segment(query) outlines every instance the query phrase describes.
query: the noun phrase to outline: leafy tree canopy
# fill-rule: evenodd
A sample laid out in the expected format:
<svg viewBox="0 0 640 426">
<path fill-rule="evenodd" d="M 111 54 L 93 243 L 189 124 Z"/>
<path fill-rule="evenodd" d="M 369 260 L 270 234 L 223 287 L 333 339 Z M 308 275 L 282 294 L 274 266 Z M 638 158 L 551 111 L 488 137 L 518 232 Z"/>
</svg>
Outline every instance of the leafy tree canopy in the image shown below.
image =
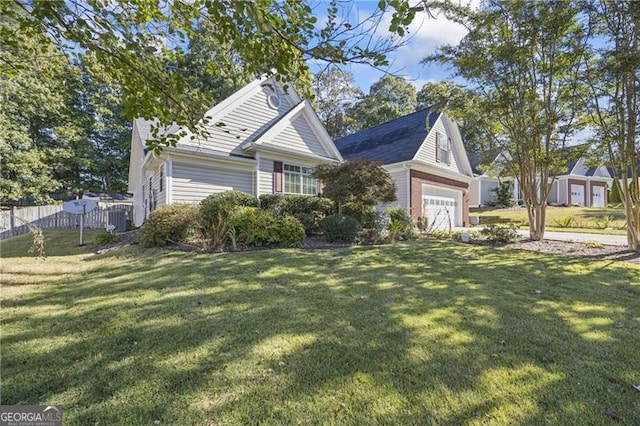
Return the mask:
<svg viewBox="0 0 640 426">
<path fill-rule="evenodd" d="M 355 120 L 356 126 L 356 130 L 366 129 L 403 116 L 415 112 L 417 104 L 416 91 L 414 87 L 402 77 L 394 76 L 387 74 L 371 86 L 369 94 L 356 103 L 354 107 L 349 112 Z"/>
<path fill-rule="evenodd" d="M 324 61 L 337 64 L 364 63 L 379 67 L 387 65 L 385 54 L 397 47 L 399 40 L 388 37 L 378 38 L 375 34 L 385 9 L 391 12 L 390 35 L 403 36 L 417 12 L 425 6 L 411 7 L 408 0 L 380 1 L 372 16 L 364 20 L 349 12 L 350 5 L 334 0 L 325 5 L 327 18 L 321 27 L 316 17 L 321 12 L 305 2 L 294 0 L 270 0 L 251 2 L 230 0 L 154 1 L 131 1 L 127 0 L 97 1 L 74 0 L 56 1 L 13 0 L 0 2 L 0 13 L 4 19 L 14 19 L 20 29 L 39 36 L 42 42 L 56 43 L 68 53 L 79 55 L 92 53 L 99 67 L 91 70 L 113 76 L 122 88 L 123 111 L 128 120 L 139 116 L 148 119 L 157 118 L 162 123 L 183 125 L 197 132 L 202 113 L 213 105 L 194 83 L 195 77 L 175 65 L 182 63 L 187 54 L 188 43 L 199 33 L 206 32 L 217 45 L 227 48 L 230 55 L 220 54 L 207 63 L 210 74 L 221 74 L 240 61 L 249 75 L 274 74 L 277 80 L 301 82 L 310 94 L 310 73 L 306 60 Z M 22 39 L 13 35 L 11 31 L 2 30 L 0 34 L 0 44 L 22 52 L 27 48 Z M 2 64 L 3 71 L 15 72 L 21 65 L 16 62 Z M 150 148 L 157 148 L 163 143 L 176 143 L 167 140 L 152 142 Z"/>
<path fill-rule="evenodd" d="M 326 163 L 316 166 L 315 176 L 323 182 L 324 187 L 323 192 L 325 196 L 333 200 L 338 206 L 339 213 L 342 213 L 342 206 L 352 205 L 350 210 L 361 211 L 372 207 L 379 202 L 391 202 L 396 200 L 395 186 L 388 172 L 383 168 L 381 163 L 358 159 L 350 160 L 340 163 Z"/>
<path fill-rule="evenodd" d="M 333 67 L 328 70 L 319 73 L 314 76 L 313 86 L 315 97 L 314 102 L 316 110 L 320 119 L 331 137 L 335 139 L 348 135 L 355 126 L 355 120 L 349 114 L 349 109 L 356 103 L 358 98 L 362 96 L 362 91 L 358 88 L 353 86 L 354 77 L 351 73 L 343 71 L 335 67 Z"/>
</svg>

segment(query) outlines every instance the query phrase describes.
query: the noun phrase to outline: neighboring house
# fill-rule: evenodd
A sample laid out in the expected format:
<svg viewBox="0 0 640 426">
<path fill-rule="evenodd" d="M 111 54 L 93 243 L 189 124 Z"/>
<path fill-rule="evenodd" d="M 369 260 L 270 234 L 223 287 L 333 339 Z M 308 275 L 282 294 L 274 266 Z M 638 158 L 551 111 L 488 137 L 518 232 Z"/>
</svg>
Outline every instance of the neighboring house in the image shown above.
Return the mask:
<svg viewBox="0 0 640 426">
<path fill-rule="evenodd" d="M 569 161 L 566 170 L 562 173 L 555 176 L 547 200 L 551 204 L 570 206 L 599 207 L 606 207 L 608 202 L 607 191 L 611 184 L 612 177 L 608 169 L 604 166 L 595 166 L 589 165 L 589 160 L 583 156 L 574 161 Z M 471 205 L 481 207 L 489 205 L 495 198 L 495 189 L 499 183 L 498 178 L 480 169 L 483 162 L 483 156 L 474 154 L 469 157 L 476 179 L 472 185 L 470 201 Z M 499 163 L 505 159 L 505 154 L 498 153 L 492 156 L 491 167 L 495 169 L 499 168 Z M 514 180 L 514 200 L 521 199 L 518 181 L 510 178 L 502 178 L 502 180 Z M 585 150 L 587 146 L 579 146 L 571 148 Z"/>
<path fill-rule="evenodd" d="M 608 170 L 605 166 L 590 166 L 586 158 L 582 157 L 575 161 L 569 163 L 566 172 L 557 176 L 550 191 L 548 199 L 549 203 L 571 206 L 598 207 L 606 207 L 608 203 L 608 190 L 613 179 Z"/>
<path fill-rule="evenodd" d="M 473 179 L 472 172 L 457 124 L 445 114 L 429 109 L 425 109 L 414 113 L 353 134 L 335 141 L 344 159 L 363 159 L 381 162 L 390 174 L 396 186 L 397 200 L 394 205 L 410 208 L 413 219 L 425 218 L 429 227 L 446 229 L 450 226 L 468 226 L 469 206 L 469 186 Z"/>
<path fill-rule="evenodd" d="M 495 190 L 499 186 L 501 181 L 513 181 L 513 191 L 514 204 L 520 197 L 518 181 L 511 178 L 499 178 L 496 176 L 501 163 L 505 161 L 507 157 L 498 150 L 490 150 L 485 153 L 473 153 L 469 155 L 470 164 L 475 178 L 470 187 L 470 205 L 474 207 L 480 207 L 489 205 L 496 200 Z M 490 157 L 491 161 L 485 161 Z M 483 165 L 488 167 L 483 169 Z M 492 169 L 492 172 L 487 171 Z"/>
<path fill-rule="evenodd" d="M 207 112 L 207 136 L 191 139 L 191 134 L 181 138 L 175 147 L 165 147 L 159 155 L 145 149 L 145 141 L 151 138 L 150 129 L 152 122 L 140 119 L 134 120 L 129 177 L 129 190 L 134 196 L 134 226 L 140 226 L 151 211 L 163 205 L 175 203 L 196 203 L 213 193 L 228 190 L 238 190 L 257 196 L 261 194 L 293 194 L 316 195 L 320 192 L 319 183 L 311 176 L 314 166 L 322 162 L 343 160 L 341 156 L 308 101 L 302 100 L 290 85 L 286 91 L 281 84 L 272 79 L 260 79 L 249 84 Z M 177 125 L 164 130 L 164 134 L 178 131 Z"/>
</svg>

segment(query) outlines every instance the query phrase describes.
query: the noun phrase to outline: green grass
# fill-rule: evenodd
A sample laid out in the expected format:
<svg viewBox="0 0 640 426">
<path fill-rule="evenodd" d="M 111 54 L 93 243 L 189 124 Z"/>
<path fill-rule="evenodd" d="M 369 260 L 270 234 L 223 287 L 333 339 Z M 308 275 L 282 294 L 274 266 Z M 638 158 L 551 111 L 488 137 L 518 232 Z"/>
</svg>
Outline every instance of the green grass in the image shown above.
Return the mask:
<svg viewBox="0 0 640 426">
<path fill-rule="evenodd" d="M 625 224 L 625 216 L 624 209 L 620 207 L 614 208 L 555 207 L 548 206 L 546 210 L 546 229 L 550 231 L 557 231 L 586 233 L 607 234 L 626 235 Z M 522 208 L 512 209 L 514 208 L 505 209 L 487 208 L 479 211 L 471 212 L 471 215 L 486 217 L 498 216 L 502 220 L 506 220 L 523 224 L 524 227 L 528 227 L 528 219 L 526 209 Z M 605 216 L 612 216 L 613 220 L 609 225 L 610 229 L 599 229 L 598 222 L 603 223 L 602 218 Z M 569 217 L 573 217 L 573 223 L 571 227 L 559 227 L 556 221 L 560 221 Z"/>
<path fill-rule="evenodd" d="M 237 253 L 199 254 L 131 248 L 102 255 L 86 253 L 36 260 L 24 257 L 2 258 L 2 383 L 1 404 L 63 404 L 66 424 L 264 424 L 569 424 L 610 425 L 606 412 L 616 412 L 625 424 L 640 424 L 640 392 L 632 388 L 640 382 L 640 267 L 629 264 L 555 257 L 532 253 L 427 240 L 384 246 L 308 251 L 294 249 Z M 17 256 L 19 241 L 5 241 L 2 251 Z"/>
<path fill-rule="evenodd" d="M 50 257 L 67 256 L 93 252 L 97 246 L 95 238 L 102 230 L 95 230 L 85 229 L 83 233 L 83 247 L 79 246 L 80 240 L 80 235 L 78 230 L 43 230 L 45 250 L 45 256 Z M 29 251 L 33 244 L 33 237 L 28 233 L 10 239 L 0 240 L 0 256 L 3 258 L 21 256 L 30 256 Z"/>
</svg>

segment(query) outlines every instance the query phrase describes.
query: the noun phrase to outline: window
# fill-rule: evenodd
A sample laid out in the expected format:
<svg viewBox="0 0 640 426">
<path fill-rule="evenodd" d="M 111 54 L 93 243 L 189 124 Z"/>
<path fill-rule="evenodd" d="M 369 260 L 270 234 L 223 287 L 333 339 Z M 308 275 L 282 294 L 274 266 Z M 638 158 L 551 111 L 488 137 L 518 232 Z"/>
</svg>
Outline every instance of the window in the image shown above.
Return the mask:
<svg viewBox="0 0 640 426">
<path fill-rule="evenodd" d="M 448 164 L 450 163 L 449 152 L 449 141 L 446 135 L 442 133 L 437 133 L 437 152 L 438 156 L 437 161 Z"/>
<path fill-rule="evenodd" d="M 162 192 L 163 192 L 164 186 L 164 165 L 162 165 L 160 166 L 159 175 L 159 191 Z"/>
<path fill-rule="evenodd" d="M 312 168 L 292 165 L 288 164 L 284 164 L 283 170 L 284 174 L 284 192 L 290 194 L 317 195 L 317 179 L 312 176 L 313 170 Z"/>
</svg>

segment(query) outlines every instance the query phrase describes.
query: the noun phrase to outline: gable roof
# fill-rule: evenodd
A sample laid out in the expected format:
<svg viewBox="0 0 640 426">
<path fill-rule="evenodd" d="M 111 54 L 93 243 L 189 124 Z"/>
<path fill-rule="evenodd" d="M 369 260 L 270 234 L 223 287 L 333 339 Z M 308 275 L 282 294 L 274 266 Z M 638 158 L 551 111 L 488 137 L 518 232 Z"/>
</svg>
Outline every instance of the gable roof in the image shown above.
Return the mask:
<svg viewBox="0 0 640 426">
<path fill-rule="evenodd" d="M 378 161 L 384 164 L 390 164 L 412 160 L 422 145 L 430 130 L 442 114 L 430 107 L 413 113 L 339 139 L 335 143 L 343 157 L 347 159 L 365 158 L 374 161 Z"/>
<path fill-rule="evenodd" d="M 486 151 L 478 153 L 472 153 L 468 154 L 470 165 L 474 174 L 480 175 L 486 174 L 482 169 L 481 171 L 481 166 L 489 166 L 495 163 L 498 159 L 501 154 L 501 150 L 497 148 L 493 148 Z"/>
</svg>

